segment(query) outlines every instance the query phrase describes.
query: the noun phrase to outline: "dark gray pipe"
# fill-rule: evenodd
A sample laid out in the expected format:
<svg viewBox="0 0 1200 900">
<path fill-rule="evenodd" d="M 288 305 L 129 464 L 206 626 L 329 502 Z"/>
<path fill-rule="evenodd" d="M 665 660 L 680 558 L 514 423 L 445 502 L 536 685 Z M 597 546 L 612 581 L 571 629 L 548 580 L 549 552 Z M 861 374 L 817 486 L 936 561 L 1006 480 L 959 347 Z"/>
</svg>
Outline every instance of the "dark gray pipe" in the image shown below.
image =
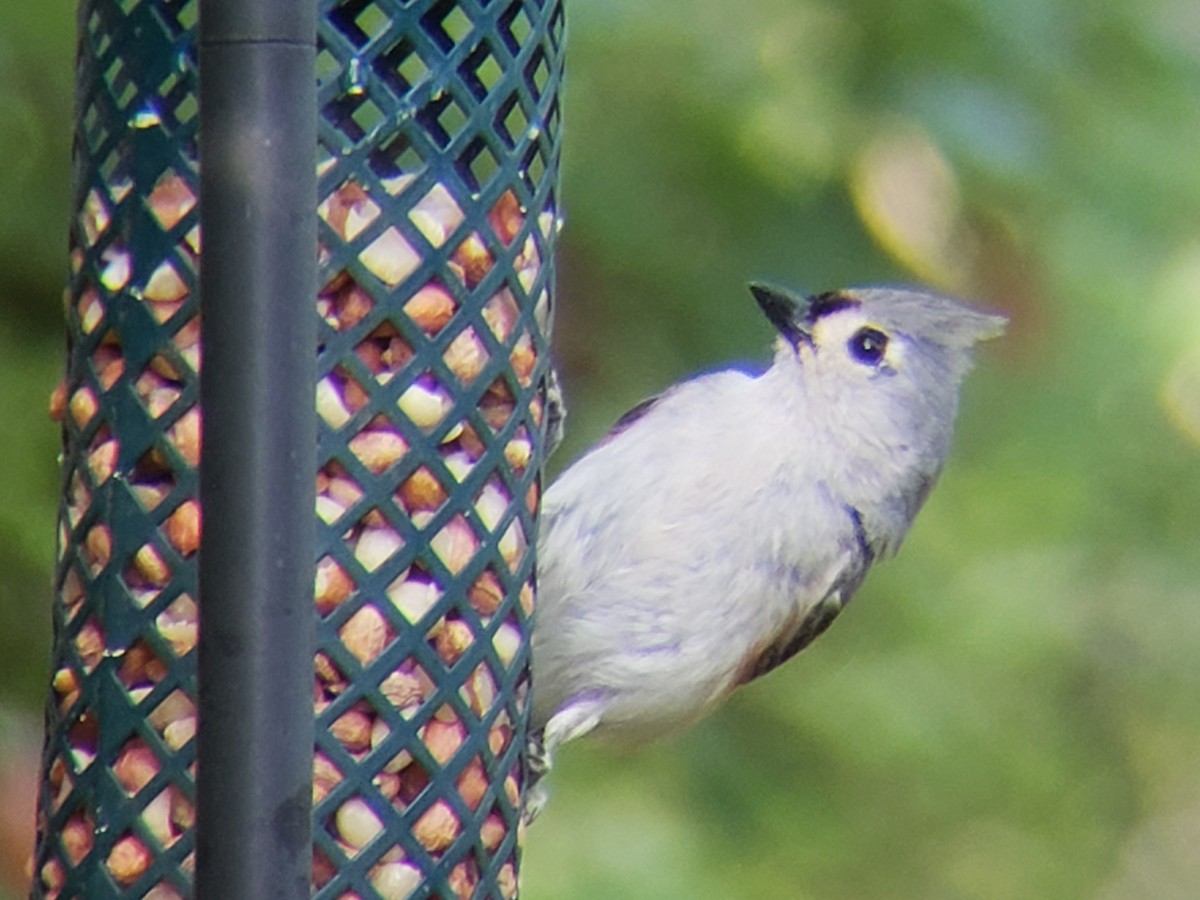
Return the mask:
<svg viewBox="0 0 1200 900">
<path fill-rule="evenodd" d="M 201 264 L 203 453 L 200 470 L 200 494 L 204 518 L 200 563 L 199 710 L 195 896 L 201 900 L 257 900 L 310 897 L 311 829 L 314 486 L 316 467 L 315 371 L 317 230 L 315 0 L 201 0 L 199 25 L 202 260 Z"/>
</svg>

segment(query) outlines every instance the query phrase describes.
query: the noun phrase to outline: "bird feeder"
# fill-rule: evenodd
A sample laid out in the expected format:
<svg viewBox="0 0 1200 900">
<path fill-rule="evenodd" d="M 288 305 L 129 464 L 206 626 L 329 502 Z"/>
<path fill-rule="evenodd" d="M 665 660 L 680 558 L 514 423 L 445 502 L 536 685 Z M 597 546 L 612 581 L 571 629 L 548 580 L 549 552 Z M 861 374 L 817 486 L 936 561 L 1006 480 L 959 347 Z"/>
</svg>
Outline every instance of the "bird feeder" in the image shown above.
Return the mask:
<svg viewBox="0 0 1200 900">
<path fill-rule="evenodd" d="M 562 0 L 319 0 L 315 47 L 317 280 L 315 296 L 296 298 L 295 316 L 312 316 L 307 329 L 249 315 L 244 326 L 261 337 L 313 334 L 315 445 L 272 460 L 278 467 L 302 466 L 314 485 L 312 583 L 312 895 L 320 898 L 511 897 L 516 894 L 536 522 L 545 442 L 548 347 L 555 239 L 563 27 Z M 62 492 L 54 602 L 54 644 L 32 897 L 181 899 L 192 895 L 196 867 L 198 660 L 205 637 L 200 571 L 203 410 L 233 399 L 200 392 L 202 334 L 198 26 L 198 0 L 80 0 L 66 375 L 51 404 L 63 427 Z M 252 719 L 289 686 L 249 678 L 233 695 L 246 700 L 222 715 Z M 204 366 L 231 353 L 205 344 Z"/>
</svg>

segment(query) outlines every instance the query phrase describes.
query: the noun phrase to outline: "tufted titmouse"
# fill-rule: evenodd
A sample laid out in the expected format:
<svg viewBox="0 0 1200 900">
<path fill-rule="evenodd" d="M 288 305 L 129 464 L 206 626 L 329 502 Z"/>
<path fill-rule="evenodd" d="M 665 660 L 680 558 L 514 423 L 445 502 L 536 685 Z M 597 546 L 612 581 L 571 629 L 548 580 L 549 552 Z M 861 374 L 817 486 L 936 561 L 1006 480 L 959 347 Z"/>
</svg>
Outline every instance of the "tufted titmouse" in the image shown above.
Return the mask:
<svg viewBox="0 0 1200 900">
<path fill-rule="evenodd" d="M 856 288 L 805 298 L 755 283 L 750 290 L 777 332 L 773 365 L 757 375 L 729 368 L 685 381 L 641 404 L 617 422 L 610 434 L 566 470 L 545 493 L 538 546 L 538 607 L 532 650 L 533 700 L 530 769 L 533 784 L 542 776 L 557 745 L 595 730 L 628 744 L 646 741 L 685 727 L 708 713 L 737 687 L 764 674 L 803 649 L 828 627 L 862 582 L 873 563 L 896 552 L 948 456 L 959 391 L 975 343 L 1001 333 L 1005 320 L 924 290 L 889 287 Z M 539 786 L 531 792 L 526 815 L 534 816 L 546 797 Z"/>
</svg>

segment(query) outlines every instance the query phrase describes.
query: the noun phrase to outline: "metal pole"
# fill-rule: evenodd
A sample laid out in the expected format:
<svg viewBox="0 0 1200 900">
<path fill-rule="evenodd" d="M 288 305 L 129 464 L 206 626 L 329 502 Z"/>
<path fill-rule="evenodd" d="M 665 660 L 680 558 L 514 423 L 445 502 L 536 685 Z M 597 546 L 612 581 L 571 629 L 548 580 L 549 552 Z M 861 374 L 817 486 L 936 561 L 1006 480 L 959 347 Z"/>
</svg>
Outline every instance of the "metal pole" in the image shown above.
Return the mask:
<svg viewBox="0 0 1200 900">
<path fill-rule="evenodd" d="M 254 900 L 310 897 L 311 831 L 314 492 L 316 465 L 315 375 L 317 238 L 315 48 L 316 3 L 312 0 L 201 0 L 199 28 L 202 261 L 201 265 L 203 450 L 199 491 L 204 518 L 200 571 L 200 604 L 197 864 L 194 895 L 201 900 Z"/>
</svg>

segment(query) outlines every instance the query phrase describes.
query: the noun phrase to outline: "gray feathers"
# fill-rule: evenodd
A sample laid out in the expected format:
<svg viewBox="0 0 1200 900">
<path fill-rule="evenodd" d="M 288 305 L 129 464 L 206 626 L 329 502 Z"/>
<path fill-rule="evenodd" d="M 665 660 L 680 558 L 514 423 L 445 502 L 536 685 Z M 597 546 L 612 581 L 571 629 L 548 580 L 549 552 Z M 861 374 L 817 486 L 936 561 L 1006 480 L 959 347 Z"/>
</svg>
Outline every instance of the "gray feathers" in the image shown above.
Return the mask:
<svg viewBox="0 0 1200 900">
<path fill-rule="evenodd" d="M 1000 336 L 1005 329 L 1006 319 L 1002 316 L 971 308 L 952 298 L 930 292 L 902 287 L 866 287 L 851 289 L 841 293 L 860 302 L 866 314 L 889 329 L 903 333 L 913 338 L 962 350 L 968 349 L 980 341 Z"/>
<path fill-rule="evenodd" d="M 681 383 L 624 417 L 607 438 L 569 467 L 545 494 L 539 547 L 539 594 L 533 650 L 533 722 L 549 754 L 555 745 L 593 729 L 627 741 L 649 740 L 702 717 L 739 685 L 770 670 L 815 640 L 851 598 L 874 561 L 896 551 L 940 471 L 949 449 L 960 384 L 970 366 L 970 349 L 976 342 L 999 333 L 1004 320 L 923 290 L 868 286 L 807 298 L 755 284 L 754 296 L 780 335 L 773 365 L 758 377 L 727 369 Z"/>
</svg>

